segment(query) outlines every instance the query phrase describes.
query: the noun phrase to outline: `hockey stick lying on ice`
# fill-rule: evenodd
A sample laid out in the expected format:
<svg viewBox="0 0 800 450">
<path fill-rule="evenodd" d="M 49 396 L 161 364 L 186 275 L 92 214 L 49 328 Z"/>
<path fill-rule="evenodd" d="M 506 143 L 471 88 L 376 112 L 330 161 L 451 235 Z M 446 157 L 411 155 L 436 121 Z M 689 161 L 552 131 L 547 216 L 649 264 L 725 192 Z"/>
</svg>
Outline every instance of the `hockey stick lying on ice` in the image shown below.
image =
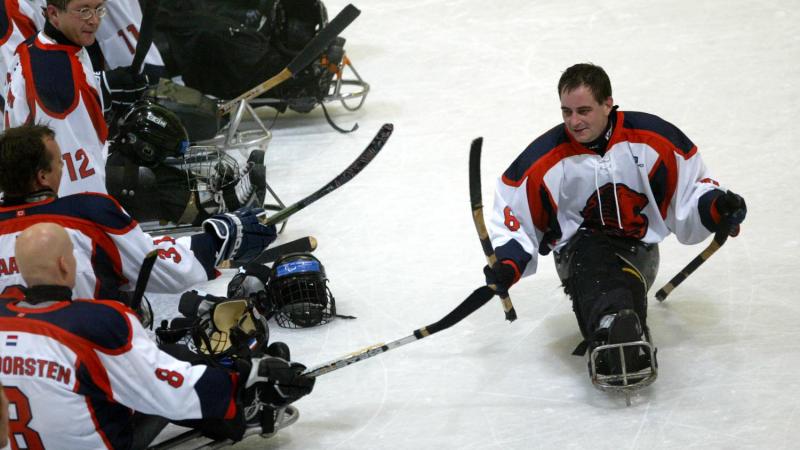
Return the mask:
<svg viewBox="0 0 800 450">
<path fill-rule="evenodd" d="M 331 361 L 307 369 L 304 374 L 312 377 L 316 377 L 336 370 L 421 339 L 448 328 L 459 322 L 487 303 L 495 295 L 493 290 L 487 286 L 483 286 L 477 289 L 452 311 L 437 322 L 413 331 L 411 335 L 385 344 L 381 343 L 373 345 Z"/>
<path fill-rule="evenodd" d="M 313 62 L 314 58 L 320 55 L 325 49 L 361 12 L 350 3 L 342 11 L 310 40 L 306 45 L 289 63 L 281 72 L 237 97 L 219 106 L 219 115 L 228 114 L 240 101 L 252 99 L 266 92 L 294 76 L 300 71 Z"/>
<path fill-rule="evenodd" d="M 342 368 L 415 341 L 419 340 L 450 327 L 461 321 L 488 302 L 495 294 L 493 290 L 487 286 L 482 286 L 477 289 L 452 311 L 437 322 L 413 331 L 411 335 L 385 344 L 383 343 L 377 344 L 308 369 L 303 373 L 313 378 Z M 156 445 L 147 447 L 152 450 L 164 450 L 176 447 L 192 440 L 202 438 L 202 433 L 197 430 L 191 430 Z M 221 445 L 229 445 L 231 441 L 214 441 L 201 446 L 192 448 L 214 449 Z"/>
<path fill-rule="evenodd" d="M 258 255 L 249 261 L 238 261 L 224 260 L 217 268 L 236 268 L 246 264 L 254 263 L 257 264 L 264 264 L 272 262 L 282 255 L 290 253 L 306 253 L 314 251 L 317 246 L 317 242 L 315 238 L 311 236 L 307 236 L 286 243 L 267 248 Z"/>
<path fill-rule="evenodd" d="M 659 302 L 663 302 L 670 293 L 709 258 L 725 243 L 729 236 L 731 228 L 727 227 L 716 232 L 712 241 L 707 247 L 665 285 L 657 291 L 655 295 Z"/>
<path fill-rule="evenodd" d="M 390 123 L 385 123 L 367 147 L 345 170 L 324 186 L 310 195 L 291 205 L 262 220 L 265 225 L 277 224 L 287 219 L 292 215 L 316 201 L 349 181 L 365 168 L 374 158 L 382 148 L 393 132 L 393 125 Z"/>
<path fill-rule="evenodd" d="M 497 261 L 485 224 L 483 211 L 481 185 L 480 164 L 480 160 L 482 148 L 482 136 L 473 140 L 470 150 L 469 169 L 469 174 L 470 196 L 473 219 L 480 241 L 481 245 L 489 266 L 493 267 Z M 517 315 L 508 293 L 500 296 L 505 313 L 506 320 L 512 322 L 517 319 Z M 497 288 L 494 286 L 489 286 L 493 289 Z"/>
</svg>

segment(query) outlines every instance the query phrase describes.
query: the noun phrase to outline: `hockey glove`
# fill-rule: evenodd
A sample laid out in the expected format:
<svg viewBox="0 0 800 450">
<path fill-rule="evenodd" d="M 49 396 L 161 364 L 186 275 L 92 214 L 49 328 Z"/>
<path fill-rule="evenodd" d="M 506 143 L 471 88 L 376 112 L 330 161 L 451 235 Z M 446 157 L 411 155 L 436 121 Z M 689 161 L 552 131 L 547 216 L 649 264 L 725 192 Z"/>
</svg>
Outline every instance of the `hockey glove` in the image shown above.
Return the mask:
<svg viewBox="0 0 800 450">
<path fill-rule="evenodd" d="M 739 226 L 744 220 L 747 213 L 747 209 L 745 201 L 742 197 L 729 190 L 727 192 L 717 197 L 714 203 L 717 211 L 721 218 L 718 224 L 718 229 L 729 226 L 731 230 L 730 235 L 734 236 L 738 235 L 739 230 Z"/>
<path fill-rule="evenodd" d="M 113 108 L 116 110 L 126 109 L 141 98 L 149 85 L 148 75 L 133 73 L 129 67 L 119 67 L 111 70 L 100 72 L 103 98 L 106 109 Z"/>
<path fill-rule="evenodd" d="M 262 402 L 278 407 L 287 405 L 312 392 L 316 379 L 302 374 L 306 367 L 301 364 L 274 357 L 264 357 L 251 359 L 252 367 L 247 378 L 245 389 L 259 389 L 258 395 Z"/>
<path fill-rule="evenodd" d="M 260 208 L 241 208 L 231 213 L 217 214 L 203 222 L 204 231 L 214 237 L 217 244 L 216 260 L 214 264 L 219 265 L 221 261 L 229 259 L 240 260 L 252 259 L 276 239 L 277 235 L 275 225 L 266 226 L 260 223 L 258 216 L 264 210 Z"/>
<path fill-rule="evenodd" d="M 517 280 L 516 272 L 512 263 L 506 263 L 499 261 L 491 267 L 487 265 L 483 268 L 486 279 L 487 286 L 495 285 L 495 292 L 500 296 L 507 294 L 510 287 Z"/>
</svg>

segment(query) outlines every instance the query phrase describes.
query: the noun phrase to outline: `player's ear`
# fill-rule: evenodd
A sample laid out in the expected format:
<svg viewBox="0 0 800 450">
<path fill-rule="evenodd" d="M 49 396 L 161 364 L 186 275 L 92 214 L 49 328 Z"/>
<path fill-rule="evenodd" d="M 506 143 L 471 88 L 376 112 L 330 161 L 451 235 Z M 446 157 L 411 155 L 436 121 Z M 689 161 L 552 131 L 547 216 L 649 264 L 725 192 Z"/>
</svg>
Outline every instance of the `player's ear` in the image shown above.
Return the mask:
<svg viewBox="0 0 800 450">
<path fill-rule="evenodd" d="M 58 14 L 60 11 L 58 7 L 49 3 L 43 10 L 44 15 L 46 19 L 52 23 L 57 29 L 58 26 Z"/>
<path fill-rule="evenodd" d="M 610 113 L 612 109 L 614 104 L 613 97 L 609 96 L 603 101 L 602 106 L 606 114 Z"/>
</svg>

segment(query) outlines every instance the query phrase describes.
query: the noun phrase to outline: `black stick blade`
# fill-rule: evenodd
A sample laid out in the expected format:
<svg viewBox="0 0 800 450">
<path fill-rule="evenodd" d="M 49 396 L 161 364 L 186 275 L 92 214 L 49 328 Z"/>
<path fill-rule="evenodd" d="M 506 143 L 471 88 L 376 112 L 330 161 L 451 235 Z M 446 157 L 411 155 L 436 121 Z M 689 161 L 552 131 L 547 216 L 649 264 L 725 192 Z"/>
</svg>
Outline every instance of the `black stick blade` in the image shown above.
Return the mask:
<svg viewBox="0 0 800 450">
<path fill-rule="evenodd" d="M 266 218 L 262 223 L 267 225 L 279 223 L 285 220 L 292 215 L 336 189 L 348 182 L 364 169 L 374 158 L 380 151 L 388 140 L 393 131 L 393 124 L 387 122 L 381 128 L 371 142 L 359 156 L 341 173 L 323 187 L 306 197 Z"/>
<path fill-rule="evenodd" d="M 360 11 L 350 3 L 345 8 L 316 35 L 286 67 L 293 76 L 312 62 L 317 56 L 321 54 L 330 43 L 351 23 L 360 15 Z"/>
<path fill-rule="evenodd" d="M 158 256 L 158 250 L 154 249 L 147 254 L 144 258 L 140 269 L 130 307 L 135 311 L 138 311 L 147 285 L 150 277 L 151 272 Z"/>
</svg>

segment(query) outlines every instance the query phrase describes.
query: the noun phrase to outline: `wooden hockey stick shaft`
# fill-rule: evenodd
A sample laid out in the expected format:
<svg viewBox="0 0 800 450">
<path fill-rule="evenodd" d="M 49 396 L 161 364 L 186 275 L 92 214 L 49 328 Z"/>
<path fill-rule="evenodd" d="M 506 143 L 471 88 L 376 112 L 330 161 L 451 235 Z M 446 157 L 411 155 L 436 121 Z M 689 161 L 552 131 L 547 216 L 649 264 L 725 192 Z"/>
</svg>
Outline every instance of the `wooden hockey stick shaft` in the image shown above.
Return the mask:
<svg viewBox="0 0 800 450">
<path fill-rule="evenodd" d="M 480 166 L 480 159 L 481 155 L 483 138 L 480 137 L 473 140 L 470 150 L 469 171 L 470 196 L 473 220 L 481 245 L 489 266 L 493 268 L 497 261 L 496 256 L 489 237 L 484 218 L 482 200 Z M 508 294 L 498 294 L 501 299 L 506 318 L 510 323 L 517 319 L 517 315 L 514 307 Z M 495 290 L 497 286 L 491 285 L 490 287 Z"/>
<path fill-rule="evenodd" d="M 731 228 L 727 227 L 716 232 L 712 241 L 707 247 L 665 285 L 656 292 L 655 296 L 659 302 L 663 302 L 670 293 L 707 260 L 725 243 L 729 236 Z"/>
<path fill-rule="evenodd" d="M 316 377 L 342 368 L 415 341 L 419 340 L 455 325 L 481 307 L 494 297 L 494 291 L 487 286 L 481 286 L 474 291 L 453 310 L 437 322 L 421 328 L 414 330 L 412 334 L 403 338 L 387 343 L 379 343 L 341 357 L 313 367 L 303 372 L 307 376 Z"/>
<path fill-rule="evenodd" d="M 307 252 L 313 252 L 317 247 L 317 240 L 312 236 L 307 236 L 286 243 L 267 248 L 251 260 L 245 263 L 265 264 L 272 262 L 281 256 L 288 253 Z M 238 267 L 239 264 L 235 263 L 230 260 L 225 260 L 217 267 L 224 269 Z"/>
<path fill-rule="evenodd" d="M 314 193 L 262 220 L 262 224 L 269 225 L 279 223 L 348 182 L 364 169 L 374 158 L 383 147 L 393 132 L 393 125 L 390 123 L 385 123 L 381 128 L 376 135 L 362 153 L 342 172 L 332 180 Z"/>
<path fill-rule="evenodd" d="M 220 105 L 218 114 L 223 115 L 229 113 L 240 101 L 252 99 L 268 91 L 294 76 L 314 61 L 338 35 L 358 17 L 361 11 L 349 3 L 344 9 L 309 41 L 306 45 L 289 63 L 287 67 L 269 79 L 254 87 L 232 100 Z"/>
</svg>

